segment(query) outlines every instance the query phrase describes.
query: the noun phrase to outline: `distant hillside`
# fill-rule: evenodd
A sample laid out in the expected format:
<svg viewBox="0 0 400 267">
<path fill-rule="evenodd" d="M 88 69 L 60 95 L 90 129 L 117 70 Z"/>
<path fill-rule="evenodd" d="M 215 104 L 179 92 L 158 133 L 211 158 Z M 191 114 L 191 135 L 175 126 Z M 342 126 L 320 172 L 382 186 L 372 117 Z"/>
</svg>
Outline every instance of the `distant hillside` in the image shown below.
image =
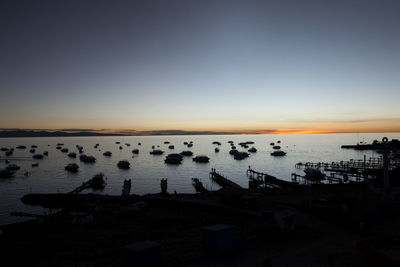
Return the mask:
<svg viewBox="0 0 400 267">
<path fill-rule="evenodd" d="M 0 138 L 13 137 L 65 137 L 72 136 L 70 137 L 77 136 L 123 136 L 123 134 L 100 133 L 94 132 L 84 131 L 86 132 L 69 132 L 57 131 L 53 132 L 47 131 L 36 131 L 16 130 L 9 130 L 5 131 L 0 131 Z"/>
</svg>

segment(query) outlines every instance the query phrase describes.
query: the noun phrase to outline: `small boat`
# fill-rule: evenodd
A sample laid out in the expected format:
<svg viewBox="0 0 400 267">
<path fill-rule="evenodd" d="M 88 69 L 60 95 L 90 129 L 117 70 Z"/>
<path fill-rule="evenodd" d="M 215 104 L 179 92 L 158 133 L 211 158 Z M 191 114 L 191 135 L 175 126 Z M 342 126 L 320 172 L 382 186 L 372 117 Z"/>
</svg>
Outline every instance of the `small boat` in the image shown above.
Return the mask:
<svg viewBox="0 0 400 267">
<path fill-rule="evenodd" d="M 60 146 L 56 146 L 57 151 L 58 150 L 62 149 L 62 147 Z"/>
<path fill-rule="evenodd" d="M 75 163 L 72 163 L 68 164 L 66 167 L 65 165 L 65 170 L 67 170 L 67 171 L 75 173 L 78 172 L 79 166 Z"/>
<path fill-rule="evenodd" d="M 231 141 L 228 141 L 228 143 L 233 144 L 235 142 Z"/>
<path fill-rule="evenodd" d="M 167 164 L 181 164 L 182 160 L 183 160 L 183 156 L 179 154 L 169 154 L 164 161 Z"/>
<path fill-rule="evenodd" d="M 150 152 L 150 154 L 155 155 L 161 155 L 165 152 L 161 150 L 154 150 Z"/>
<path fill-rule="evenodd" d="M 43 155 L 41 154 L 35 154 L 35 156 L 34 154 L 32 158 L 35 159 L 43 159 Z"/>
<path fill-rule="evenodd" d="M 132 152 L 134 154 L 138 154 L 139 153 L 139 149 L 133 149 Z"/>
<path fill-rule="evenodd" d="M 196 191 L 197 192 L 201 193 L 205 193 L 209 191 L 203 186 L 203 185 L 201 181 L 197 178 L 192 178 L 192 184 Z"/>
<path fill-rule="evenodd" d="M 272 149 L 280 149 L 282 148 L 278 145 L 276 145 L 272 147 L 274 148 Z"/>
<path fill-rule="evenodd" d="M 39 164 L 37 163 L 32 163 L 32 167 L 38 167 Z"/>
<path fill-rule="evenodd" d="M 65 144 L 63 143 L 57 143 L 57 146 L 63 146 Z"/>
<path fill-rule="evenodd" d="M 120 161 L 119 161 L 117 165 L 119 168 L 124 169 L 129 169 L 130 167 L 130 163 L 128 161 L 124 160 Z"/>
<path fill-rule="evenodd" d="M 199 156 L 195 156 L 197 157 L 193 158 L 193 161 L 200 163 L 208 163 L 210 158 L 208 156 L 204 156 L 203 155 Z"/>
<path fill-rule="evenodd" d="M 184 151 L 180 153 L 182 156 L 192 156 L 193 154 L 193 152 L 191 151 Z"/>
<path fill-rule="evenodd" d="M 241 160 L 248 157 L 249 155 L 249 153 L 245 152 L 239 152 L 235 154 L 234 157 L 235 160 Z"/>
<path fill-rule="evenodd" d="M 20 145 L 15 148 L 19 149 L 26 149 L 26 146 L 22 145 Z"/>
<path fill-rule="evenodd" d="M 217 147 L 215 149 L 216 154 L 217 153 L 221 150 Z"/>
<path fill-rule="evenodd" d="M 138 145 L 141 146 L 141 143 L 139 141 Z"/>
<path fill-rule="evenodd" d="M 273 146 L 276 144 L 273 142 L 271 142 L 270 145 Z"/>
<path fill-rule="evenodd" d="M 37 148 L 39 146 L 35 145 L 31 145 L 31 148 Z"/>
<path fill-rule="evenodd" d="M 248 152 L 254 153 L 258 151 L 257 150 L 255 147 L 253 147 L 249 149 Z"/>
<path fill-rule="evenodd" d="M 129 147 L 131 145 L 128 143 L 124 144 Z"/>
<path fill-rule="evenodd" d="M 239 153 L 239 151 L 235 149 L 231 149 L 229 152 L 230 155 L 234 155 L 238 153 Z"/>
<path fill-rule="evenodd" d="M 32 149 L 28 152 L 32 153 L 35 153 L 35 149 Z"/>
<path fill-rule="evenodd" d="M 72 158 L 76 158 L 77 156 L 78 155 L 74 152 L 70 152 L 68 155 L 68 157 Z"/>
<path fill-rule="evenodd" d="M 60 150 L 62 151 L 60 152 L 67 153 L 68 153 L 69 149 L 68 148 L 64 148 Z"/>
<path fill-rule="evenodd" d="M 48 156 L 49 152 L 48 151 L 44 151 L 43 154 L 43 155 Z"/>
<path fill-rule="evenodd" d="M 221 145 L 221 143 L 217 141 L 215 141 L 211 144 Z"/>
<path fill-rule="evenodd" d="M 84 154 L 80 156 L 80 161 L 87 163 L 94 163 L 96 160 L 97 159 L 93 156 L 88 156 Z"/>
<path fill-rule="evenodd" d="M 188 147 L 192 147 L 193 145 L 194 144 L 190 143 L 186 146 Z"/>
<path fill-rule="evenodd" d="M 112 152 L 108 151 L 107 151 L 102 154 L 105 156 L 110 157 L 112 154 Z"/>
<path fill-rule="evenodd" d="M 115 142 L 115 144 L 120 144 L 120 142 Z"/>
<path fill-rule="evenodd" d="M 170 142 L 169 141 L 165 141 L 164 144 L 169 144 Z"/>
<path fill-rule="evenodd" d="M 3 147 L 0 149 L 2 151 L 8 151 L 10 149 Z"/>
<path fill-rule="evenodd" d="M 119 146 L 119 149 L 122 150 L 124 148 L 121 146 Z"/>
<path fill-rule="evenodd" d="M 167 147 L 170 149 L 174 149 L 174 145 L 171 145 Z"/>
<path fill-rule="evenodd" d="M 272 156 L 285 156 L 286 154 L 287 153 L 281 150 L 277 150 L 271 153 Z"/>
</svg>

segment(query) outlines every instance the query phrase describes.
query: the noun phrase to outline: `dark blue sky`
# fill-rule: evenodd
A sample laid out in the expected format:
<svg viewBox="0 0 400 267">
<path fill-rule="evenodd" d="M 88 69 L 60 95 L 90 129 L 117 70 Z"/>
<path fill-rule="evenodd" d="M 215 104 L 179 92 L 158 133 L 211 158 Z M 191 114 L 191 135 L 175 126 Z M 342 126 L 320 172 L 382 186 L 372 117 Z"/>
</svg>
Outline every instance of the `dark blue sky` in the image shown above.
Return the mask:
<svg viewBox="0 0 400 267">
<path fill-rule="evenodd" d="M 18 1 L 2 1 L 0 19 L 0 96 L 2 100 L 0 123 L 0 127 L 41 128 L 66 128 L 71 127 L 98 128 L 222 130 L 247 129 L 287 129 L 291 128 L 331 130 L 357 128 L 362 131 L 374 128 L 392 130 L 400 129 L 400 111 L 397 104 L 400 94 L 400 1 L 152 1 Z"/>
</svg>

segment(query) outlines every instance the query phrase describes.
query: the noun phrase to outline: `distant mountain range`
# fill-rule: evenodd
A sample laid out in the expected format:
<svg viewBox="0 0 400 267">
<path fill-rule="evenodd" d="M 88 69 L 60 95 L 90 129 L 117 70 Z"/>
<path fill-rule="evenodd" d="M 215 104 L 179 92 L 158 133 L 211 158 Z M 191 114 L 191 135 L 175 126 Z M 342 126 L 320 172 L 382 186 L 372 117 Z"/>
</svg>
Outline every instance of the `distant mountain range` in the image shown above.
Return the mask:
<svg viewBox="0 0 400 267">
<path fill-rule="evenodd" d="M 28 130 L 14 129 L 12 130 L 4 130 L 0 131 L 0 138 L 15 137 L 65 137 L 88 136 L 134 136 L 167 135 L 212 135 L 235 134 L 239 134 L 232 132 L 224 132 L 202 131 L 193 131 L 171 130 L 147 131 L 140 131 L 124 132 L 124 131 L 113 133 L 101 133 L 93 131 L 88 130 L 78 131 L 49 131 L 41 130 L 43 131 L 35 130 Z"/>
<path fill-rule="evenodd" d="M 123 134 L 119 134 L 107 133 L 87 132 L 89 131 L 81 132 L 75 132 L 53 131 L 55 132 L 47 131 L 37 131 L 15 130 L 7 130 L 5 131 L 0 131 L 0 138 L 3 137 L 3 138 L 8 137 L 53 137 L 84 136 L 123 136 Z"/>
</svg>

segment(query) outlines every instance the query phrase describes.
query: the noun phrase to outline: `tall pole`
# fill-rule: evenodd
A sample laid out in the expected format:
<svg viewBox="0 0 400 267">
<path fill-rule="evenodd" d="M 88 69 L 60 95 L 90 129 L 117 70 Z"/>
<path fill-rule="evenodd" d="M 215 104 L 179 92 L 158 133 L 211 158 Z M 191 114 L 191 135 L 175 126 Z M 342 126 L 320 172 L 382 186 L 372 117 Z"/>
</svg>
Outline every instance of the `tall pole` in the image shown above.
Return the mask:
<svg viewBox="0 0 400 267">
<path fill-rule="evenodd" d="M 383 146 L 383 158 L 384 184 L 384 188 L 383 197 L 386 198 L 390 196 L 391 192 L 389 177 L 389 161 L 388 156 L 389 152 L 387 148 L 388 137 L 384 137 L 382 140 Z"/>
</svg>

